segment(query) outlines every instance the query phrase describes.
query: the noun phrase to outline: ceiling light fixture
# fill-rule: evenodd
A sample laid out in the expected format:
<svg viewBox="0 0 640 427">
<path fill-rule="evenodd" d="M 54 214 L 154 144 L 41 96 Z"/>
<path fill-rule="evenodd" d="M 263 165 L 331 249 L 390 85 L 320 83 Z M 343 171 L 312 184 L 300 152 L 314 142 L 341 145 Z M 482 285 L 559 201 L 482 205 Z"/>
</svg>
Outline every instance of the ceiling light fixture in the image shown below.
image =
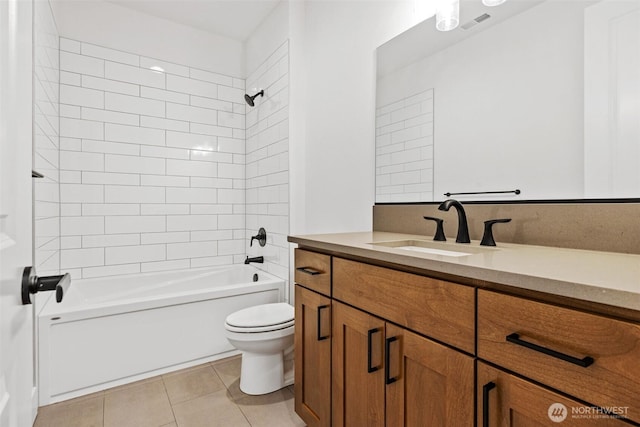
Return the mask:
<svg viewBox="0 0 640 427">
<path fill-rule="evenodd" d="M 483 5 L 490 7 L 498 6 L 504 3 L 507 0 L 482 0 Z"/>
<path fill-rule="evenodd" d="M 460 7 L 460 0 L 437 0 L 436 7 L 436 28 L 440 31 L 450 31 L 458 27 L 459 23 Z M 508 0 L 482 0 L 483 5 L 490 7 L 498 6 L 506 2 Z"/>
<path fill-rule="evenodd" d="M 439 0 L 436 10 L 436 28 L 440 31 L 449 31 L 455 29 L 459 23 L 459 10 L 460 4 L 459 0 Z"/>
</svg>

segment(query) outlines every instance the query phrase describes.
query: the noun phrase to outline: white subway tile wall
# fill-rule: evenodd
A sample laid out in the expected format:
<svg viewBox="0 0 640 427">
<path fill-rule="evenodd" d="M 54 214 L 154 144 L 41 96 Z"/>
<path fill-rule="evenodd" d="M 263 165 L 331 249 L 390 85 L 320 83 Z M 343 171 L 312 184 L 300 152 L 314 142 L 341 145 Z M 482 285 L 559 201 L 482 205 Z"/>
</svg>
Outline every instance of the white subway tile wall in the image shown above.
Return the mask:
<svg viewBox="0 0 640 427">
<path fill-rule="evenodd" d="M 256 234 L 261 226 L 267 230 L 267 246 L 262 248 L 255 242 L 247 251 L 253 256 L 263 255 L 265 259 L 264 269 L 288 281 L 289 273 L 289 245 L 287 241 L 287 235 L 289 231 L 289 123 L 288 119 L 289 97 L 289 44 L 285 42 L 247 78 L 247 93 L 253 95 L 263 88 L 265 92 L 264 97 L 256 97 L 254 107 L 247 107 L 246 122 L 246 211 L 247 239 Z M 228 119 L 231 124 L 234 119 L 221 112 L 218 114 L 219 123 L 225 123 Z M 225 86 L 224 92 L 228 92 L 231 97 L 236 92 Z M 228 170 L 228 174 L 237 175 L 239 171 Z M 224 168 L 232 168 L 234 165 L 225 165 Z M 238 197 L 233 195 L 229 193 L 229 197 Z"/>
<path fill-rule="evenodd" d="M 378 108 L 376 112 L 376 202 L 408 202 L 414 200 L 433 200 L 433 165 L 434 91 L 431 89 Z"/>
<path fill-rule="evenodd" d="M 156 60 L 83 42 L 60 38 L 60 96 L 61 100 L 60 141 L 61 268 L 80 278 L 229 264 L 242 262 L 246 253 L 245 194 L 245 112 L 243 79 Z M 287 221 L 264 225 L 286 236 Z M 273 98 L 286 106 L 286 86 L 273 93 Z M 264 110 L 264 120 L 277 111 Z M 287 170 L 286 159 L 275 162 Z M 286 59 L 281 76 L 286 76 Z"/>
<path fill-rule="evenodd" d="M 46 177 L 35 180 L 34 195 L 35 261 L 36 273 L 41 276 L 55 275 L 59 273 L 60 263 L 61 229 L 60 225 L 59 150 L 60 141 L 59 134 L 59 80 L 60 76 L 59 57 L 59 37 L 49 2 L 34 2 L 34 169 Z M 69 92 L 68 96 L 76 96 Z"/>
</svg>

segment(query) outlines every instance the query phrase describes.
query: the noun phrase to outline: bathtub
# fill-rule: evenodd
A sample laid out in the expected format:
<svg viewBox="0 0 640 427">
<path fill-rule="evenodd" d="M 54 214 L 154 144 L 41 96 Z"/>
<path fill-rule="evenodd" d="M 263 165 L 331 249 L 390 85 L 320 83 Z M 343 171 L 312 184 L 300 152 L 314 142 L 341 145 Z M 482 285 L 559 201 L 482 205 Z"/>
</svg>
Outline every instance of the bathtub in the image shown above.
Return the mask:
<svg viewBox="0 0 640 427">
<path fill-rule="evenodd" d="M 225 357 L 239 353 L 225 340 L 224 321 L 227 315 L 237 310 L 254 305 L 284 301 L 285 282 L 250 265 L 234 265 L 223 267 L 131 275 L 73 281 L 62 302 L 58 303 L 51 297 L 38 315 L 38 358 L 39 404 L 46 405 L 134 381 Z"/>
</svg>

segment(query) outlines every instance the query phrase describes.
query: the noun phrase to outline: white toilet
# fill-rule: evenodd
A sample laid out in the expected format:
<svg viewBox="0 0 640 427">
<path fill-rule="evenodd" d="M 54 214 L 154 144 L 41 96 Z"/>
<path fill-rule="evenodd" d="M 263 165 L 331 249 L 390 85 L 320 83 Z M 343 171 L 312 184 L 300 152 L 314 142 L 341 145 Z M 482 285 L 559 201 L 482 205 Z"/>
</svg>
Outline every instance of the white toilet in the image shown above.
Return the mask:
<svg viewBox="0 0 640 427">
<path fill-rule="evenodd" d="M 255 306 L 240 310 L 229 315 L 225 321 L 226 337 L 233 346 L 242 352 L 240 388 L 245 394 L 256 395 L 270 393 L 293 383 L 293 374 L 292 364 L 294 336 L 294 307 L 286 303 L 274 303 Z M 285 363 L 291 369 L 285 369 Z"/>
</svg>

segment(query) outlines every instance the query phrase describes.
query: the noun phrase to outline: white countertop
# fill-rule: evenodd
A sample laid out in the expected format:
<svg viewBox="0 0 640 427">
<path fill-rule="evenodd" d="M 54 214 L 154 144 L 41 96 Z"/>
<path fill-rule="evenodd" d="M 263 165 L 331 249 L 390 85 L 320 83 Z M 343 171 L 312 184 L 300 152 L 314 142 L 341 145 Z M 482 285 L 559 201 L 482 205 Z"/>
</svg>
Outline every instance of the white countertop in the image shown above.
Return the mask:
<svg viewBox="0 0 640 427">
<path fill-rule="evenodd" d="M 535 291 L 640 311 L 640 255 L 501 243 L 494 247 L 479 246 L 479 241 L 473 241 L 469 244 L 458 244 L 454 242 L 436 242 L 425 236 L 373 231 L 368 232 L 290 236 L 289 241 L 306 247 L 342 253 L 449 274 Z M 471 253 L 465 256 L 450 256 L 429 254 L 382 246 L 374 243 L 404 240 L 422 241 L 429 247 L 452 251 Z"/>
</svg>

